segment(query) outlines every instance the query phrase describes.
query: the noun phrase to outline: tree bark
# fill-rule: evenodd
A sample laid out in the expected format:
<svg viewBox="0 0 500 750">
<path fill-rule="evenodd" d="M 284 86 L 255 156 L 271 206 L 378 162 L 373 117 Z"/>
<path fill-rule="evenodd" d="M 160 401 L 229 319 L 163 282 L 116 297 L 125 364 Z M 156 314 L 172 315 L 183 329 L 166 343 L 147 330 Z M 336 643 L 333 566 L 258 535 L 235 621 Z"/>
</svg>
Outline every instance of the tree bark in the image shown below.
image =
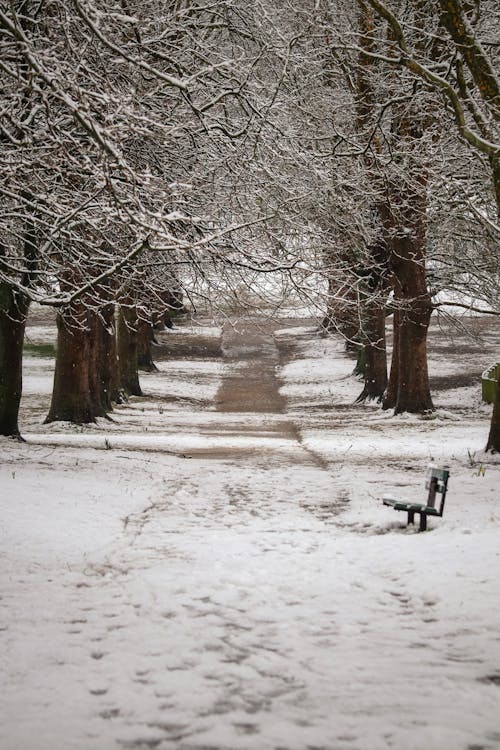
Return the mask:
<svg viewBox="0 0 500 750">
<path fill-rule="evenodd" d="M 90 310 L 87 317 L 88 321 L 89 351 L 89 391 L 94 417 L 106 417 L 108 412 L 113 408 L 109 397 L 109 376 L 107 370 L 107 356 L 104 323 L 101 316 Z"/>
<path fill-rule="evenodd" d="M 434 409 L 429 384 L 427 361 L 427 335 L 432 312 L 432 302 L 427 286 L 426 262 L 427 192 L 428 175 L 413 144 L 406 166 L 406 184 L 391 186 L 389 194 L 390 215 L 388 219 L 388 226 L 392 225 L 392 235 L 390 243 L 390 264 L 393 282 L 395 315 L 394 320 L 394 338 L 390 378 L 383 408 L 394 408 L 396 414 L 403 412 L 420 413 Z M 408 120 L 406 115 L 396 122 L 399 137 L 408 142 L 413 138 L 418 145 L 423 132 L 420 123 Z"/>
<path fill-rule="evenodd" d="M 22 364 L 24 337 L 27 317 L 30 304 L 29 296 L 15 291 L 8 283 L 4 282 L 0 284 L 0 435 L 20 438 L 18 421 L 20 404 L 22 393 Z M 24 268 L 20 279 L 23 286 L 28 289 L 33 285 L 37 266 L 38 254 L 36 230 L 32 217 L 26 221 L 23 246 Z M 5 257 L 6 247 L 0 241 L 0 257 Z"/>
<path fill-rule="evenodd" d="M 76 302 L 70 310 L 58 312 L 57 319 L 58 339 L 53 391 L 50 409 L 45 422 L 66 421 L 77 424 L 95 423 L 95 405 L 92 399 L 90 373 L 92 350 L 92 338 L 95 333 L 90 330 L 87 310 L 81 302 Z"/>
<path fill-rule="evenodd" d="M 137 339 L 138 337 L 138 368 L 143 371 L 152 372 L 159 371 L 153 360 L 152 345 L 154 340 L 153 327 L 150 322 L 141 319 L 138 324 Z"/>
<path fill-rule="evenodd" d="M 489 434 L 486 447 L 486 451 L 496 452 L 500 452 L 500 374 L 496 385 L 495 396 Z"/>
<path fill-rule="evenodd" d="M 113 410 L 113 401 L 117 402 L 119 395 L 116 343 L 115 310 L 114 304 L 108 304 L 101 309 L 96 319 L 97 331 L 96 341 L 97 345 L 97 359 L 99 399 L 106 413 Z"/>
<path fill-rule="evenodd" d="M 500 452 L 500 372 L 495 391 L 495 396 L 486 451 Z M 490 161 L 492 170 L 493 182 L 497 207 L 497 217 L 500 217 L 500 158 L 497 154 L 495 157 L 491 157 Z"/>
<path fill-rule="evenodd" d="M 373 209 L 381 224 L 378 235 L 368 248 L 367 267 L 364 271 L 364 291 L 361 308 L 360 342 L 364 347 L 364 387 L 356 402 L 372 400 L 382 401 L 387 384 L 387 366 L 385 324 L 385 305 L 388 294 L 388 282 L 386 276 L 388 264 L 389 244 L 387 240 L 387 225 L 390 218 L 387 194 L 377 166 L 377 157 L 381 151 L 380 140 L 374 129 L 377 113 L 373 73 L 373 61 L 368 54 L 375 50 L 375 32 L 373 10 L 362 0 L 358 0 L 359 14 L 358 20 L 359 42 L 359 51 L 356 81 L 356 129 L 364 139 L 370 138 L 373 144 L 363 155 L 362 160 L 370 186 L 378 193 L 379 199 L 374 202 Z"/>
<path fill-rule="evenodd" d="M 20 438 L 18 422 L 20 402 L 22 393 L 22 362 L 24 337 L 29 301 L 26 297 L 15 293 L 9 285 L 0 283 L 0 435 Z"/>
<path fill-rule="evenodd" d="M 427 334 L 432 311 L 432 302 L 426 285 L 425 250 L 420 233 L 412 237 L 401 237 L 396 242 L 393 267 L 398 282 L 396 287 L 395 304 L 400 306 L 397 326 L 394 331 L 395 342 L 397 346 L 393 354 L 397 353 L 397 384 L 394 407 L 396 414 L 406 411 L 416 413 L 432 410 L 433 406 L 430 392 L 427 362 Z M 422 215 L 421 222 L 426 221 Z"/>
<path fill-rule="evenodd" d="M 364 355 L 365 359 L 364 372 L 364 388 L 356 402 L 375 400 L 381 402 L 388 383 L 387 372 L 386 341 L 385 330 L 385 310 L 377 306 L 368 304 L 365 313 L 365 331 Z"/>
<path fill-rule="evenodd" d="M 411 309 L 403 311 L 399 331 L 398 386 L 395 407 L 395 414 L 405 412 L 420 413 L 434 409 L 429 386 L 427 359 L 427 332 L 431 315 L 431 307 L 430 300 L 413 301 Z"/>
<path fill-rule="evenodd" d="M 117 340 L 118 366 L 120 387 L 127 396 L 132 395 L 139 396 L 143 395 L 140 385 L 138 371 L 138 337 L 137 333 L 138 325 L 138 318 L 136 308 L 132 306 L 120 306 L 117 318 Z"/>
</svg>

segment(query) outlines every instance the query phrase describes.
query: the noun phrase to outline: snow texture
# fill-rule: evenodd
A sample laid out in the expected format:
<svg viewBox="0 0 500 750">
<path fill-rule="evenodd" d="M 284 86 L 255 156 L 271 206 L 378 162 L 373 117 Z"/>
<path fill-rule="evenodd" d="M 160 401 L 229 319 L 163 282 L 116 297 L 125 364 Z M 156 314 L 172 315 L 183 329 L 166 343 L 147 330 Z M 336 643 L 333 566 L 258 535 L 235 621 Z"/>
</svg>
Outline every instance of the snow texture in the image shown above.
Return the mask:
<svg viewBox="0 0 500 750">
<path fill-rule="evenodd" d="M 262 332 L 262 361 L 254 351 L 237 363 L 226 345 L 224 358 L 160 361 L 160 371 L 141 378 L 145 396 L 116 409 L 112 419 L 87 428 L 41 423 L 48 404 L 53 362 L 27 357 L 22 417 L 26 444 L 1 439 L 1 648 L 0 741 L 1 750 L 100 750 L 153 748 L 183 750 L 467 750 L 500 748 L 500 625 L 498 612 L 500 569 L 500 462 L 483 454 L 490 409 L 479 404 L 480 385 L 451 385 L 436 392 L 437 418 L 394 417 L 375 406 L 352 406 L 361 384 L 350 375 L 354 364 L 339 340 L 292 321 L 294 328 Z M 431 519 L 425 535 L 405 526 L 405 516 L 381 505 L 380 496 L 390 493 L 419 502 L 425 498 L 424 479 L 429 462 L 450 465 L 450 486 L 444 518 Z M 275 388 L 276 410 L 260 413 L 258 398 L 253 410 L 226 412 L 220 395 L 225 382 L 250 389 L 255 361 Z M 432 351 L 435 374 L 463 371 L 463 358 L 440 355 L 438 333 Z M 32 340 L 49 340 L 46 329 L 29 328 Z M 487 361 L 493 358 L 493 345 L 483 353 Z"/>
</svg>

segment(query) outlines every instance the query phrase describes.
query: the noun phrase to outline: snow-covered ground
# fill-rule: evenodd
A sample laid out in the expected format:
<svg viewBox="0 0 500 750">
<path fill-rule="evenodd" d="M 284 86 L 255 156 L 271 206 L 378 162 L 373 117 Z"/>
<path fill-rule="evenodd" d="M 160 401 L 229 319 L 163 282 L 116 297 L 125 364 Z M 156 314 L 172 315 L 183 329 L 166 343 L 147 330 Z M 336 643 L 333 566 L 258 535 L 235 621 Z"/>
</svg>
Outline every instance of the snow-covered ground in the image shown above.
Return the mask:
<svg viewBox="0 0 500 750">
<path fill-rule="evenodd" d="M 1 641 L 0 750 L 100 750 L 153 748 L 183 750 L 490 750 L 500 747 L 500 460 L 483 453 L 491 408 L 481 404 L 477 373 L 498 356 L 498 324 L 491 321 L 481 331 L 482 340 L 470 343 L 460 332 L 433 330 L 430 361 L 437 411 L 431 420 L 405 415 L 395 418 L 374 406 L 352 406 L 361 384 L 350 375 L 353 365 L 340 342 L 297 320 L 280 325 L 273 338 L 266 328 L 224 335 L 217 357 L 212 342 L 223 334 L 212 325 L 181 328 L 168 341 L 193 355 L 182 359 L 158 357 L 161 372 L 142 376 L 145 396 L 115 410 L 112 421 L 81 429 L 64 424 L 41 425 L 50 399 L 52 360 L 31 355 L 26 360 L 22 423 L 25 445 L 2 439 L 0 541 L 0 635 Z M 427 464 L 450 465 L 451 477 L 444 518 L 432 519 L 425 535 L 405 526 L 405 517 L 380 503 L 387 493 L 422 502 Z M 55 329 L 34 325 L 27 330 L 31 343 L 52 341 Z M 211 356 L 197 346 L 204 338 Z"/>
</svg>

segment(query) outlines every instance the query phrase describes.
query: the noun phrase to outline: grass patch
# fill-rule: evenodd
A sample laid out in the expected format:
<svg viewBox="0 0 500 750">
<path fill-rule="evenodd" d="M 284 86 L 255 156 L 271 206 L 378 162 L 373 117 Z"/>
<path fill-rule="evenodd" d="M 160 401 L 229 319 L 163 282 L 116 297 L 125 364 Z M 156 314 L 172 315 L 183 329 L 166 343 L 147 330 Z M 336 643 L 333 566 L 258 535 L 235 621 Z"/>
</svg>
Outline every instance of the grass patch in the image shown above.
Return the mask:
<svg viewBox="0 0 500 750">
<path fill-rule="evenodd" d="M 50 343 L 41 343 L 37 344 L 31 343 L 25 343 L 23 349 L 26 354 L 38 357 L 50 358 L 54 358 L 56 354 L 56 348 L 54 344 Z"/>
</svg>

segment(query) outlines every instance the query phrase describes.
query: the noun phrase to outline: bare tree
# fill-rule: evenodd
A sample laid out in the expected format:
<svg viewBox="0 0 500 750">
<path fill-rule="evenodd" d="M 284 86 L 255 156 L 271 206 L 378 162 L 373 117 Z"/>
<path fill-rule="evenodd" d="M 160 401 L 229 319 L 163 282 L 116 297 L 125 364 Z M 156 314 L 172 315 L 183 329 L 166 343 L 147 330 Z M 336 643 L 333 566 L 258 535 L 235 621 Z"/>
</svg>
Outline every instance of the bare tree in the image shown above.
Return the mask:
<svg viewBox="0 0 500 750">
<path fill-rule="evenodd" d="M 0 260 L 2 299 L 0 362 L 2 406 L 17 413 L 23 326 L 29 299 L 59 307 L 61 351 L 76 348 L 75 330 L 91 332 L 97 322 L 88 318 L 91 308 L 102 320 L 101 308 L 110 302 L 100 294 L 110 278 L 118 291 L 132 272 L 139 278 L 152 264 L 178 270 L 185 266 L 203 272 L 210 265 L 237 267 L 236 244 L 228 255 L 226 241 L 239 217 L 213 211 L 214 177 L 226 159 L 222 144 L 235 142 L 262 127 L 261 100 L 253 100 L 247 80 L 265 52 L 246 24 L 250 17 L 244 6 L 221 1 L 209 7 L 195 3 L 172 8 L 152 0 L 108 3 L 73 0 L 69 2 L 16 2 L 0 8 L 1 67 L 5 83 L 1 92 L 2 175 L 0 185 L 4 209 L 0 215 L 3 242 Z M 17 417 L 5 416 L 1 424 L 5 434 L 18 434 Z M 153 292 L 158 274 L 148 273 L 147 282 Z M 19 364 L 17 377 L 9 375 L 12 360 Z M 61 411 L 54 407 L 51 416 Z"/>
<path fill-rule="evenodd" d="M 403 55 L 396 31 L 377 10 L 376 3 L 324 2 L 315 5 L 314 50 L 301 72 L 298 55 L 296 79 L 308 75 L 315 85 L 300 101 L 300 111 L 307 116 L 307 128 L 300 131 L 303 153 L 309 155 L 310 185 L 318 202 L 314 211 L 307 203 L 305 215 L 324 231 L 328 225 L 333 247 L 328 247 L 323 271 L 330 281 L 330 308 L 350 324 L 350 339 L 357 321 L 366 340 L 369 301 L 383 301 L 374 281 L 373 267 L 385 283 L 391 275 L 394 294 L 391 303 L 396 321 L 391 376 L 384 404 L 398 411 L 432 409 L 426 362 L 426 333 L 432 311 L 447 302 L 445 290 L 472 291 L 487 305 L 498 305 L 498 263 L 495 270 L 496 219 L 485 185 L 484 162 L 473 162 L 449 125 L 449 111 L 441 105 L 442 87 L 431 85 L 431 77 L 417 79 L 413 67 L 406 65 L 408 49 L 432 71 L 453 70 L 457 57 L 455 43 L 445 35 L 435 3 L 393 4 L 404 23 L 406 51 Z M 375 13 L 371 31 L 361 23 L 370 9 Z M 470 131 L 475 127 L 471 106 L 464 116 Z M 486 13 L 481 26 L 483 36 L 492 25 Z M 377 249 L 378 263 L 370 255 L 370 248 Z M 325 200 L 327 183 L 334 198 Z M 451 300 L 467 309 L 469 301 Z M 492 122 L 487 105 L 484 120 Z M 304 61 L 307 44 L 301 40 L 302 50 Z"/>
<path fill-rule="evenodd" d="M 492 38 L 498 28 L 499 12 L 497 3 L 471 3 L 460 0 L 443 0 L 419 3 L 419 9 L 425 23 L 421 34 L 440 34 L 439 58 L 424 56 L 422 45 L 415 45 L 404 11 L 397 3 L 386 3 L 379 0 L 369 0 L 371 7 L 388 23 L 393 35 L 393 52 L 386 57 L 385 63 L 405 69 L 442 95 L 445 108 L 451 111 L 460 135 L 478 156 L 487 160 L 490 170 L 496 216 L 487 210 L 486 217 L 490 227 L 498 234 L 497 223 L 500 217 L 500 90 L 498 82 L 498 47 Z M 497 391 L 486 450 L 500 451 L 500 382 Z"/>
</svg>

